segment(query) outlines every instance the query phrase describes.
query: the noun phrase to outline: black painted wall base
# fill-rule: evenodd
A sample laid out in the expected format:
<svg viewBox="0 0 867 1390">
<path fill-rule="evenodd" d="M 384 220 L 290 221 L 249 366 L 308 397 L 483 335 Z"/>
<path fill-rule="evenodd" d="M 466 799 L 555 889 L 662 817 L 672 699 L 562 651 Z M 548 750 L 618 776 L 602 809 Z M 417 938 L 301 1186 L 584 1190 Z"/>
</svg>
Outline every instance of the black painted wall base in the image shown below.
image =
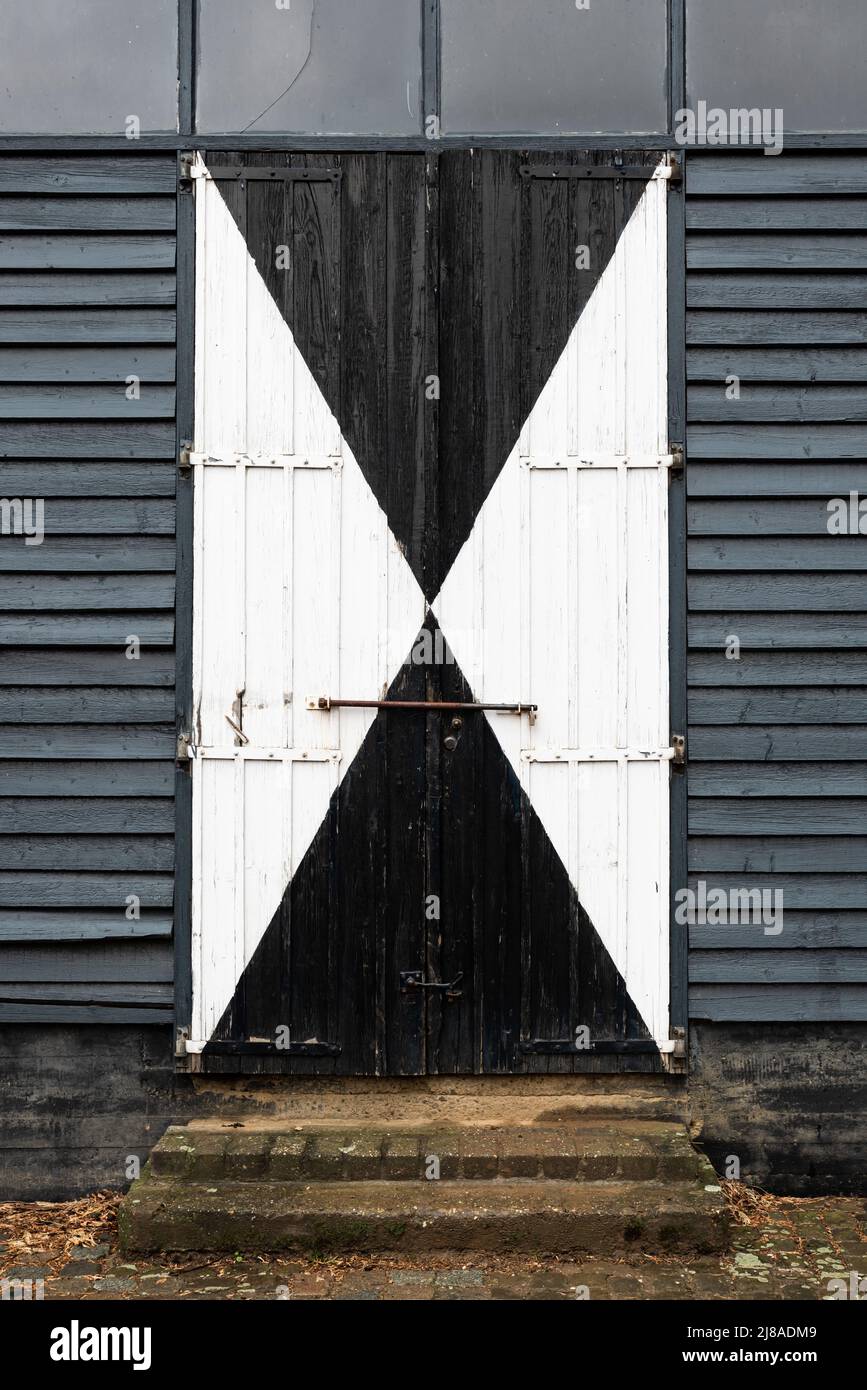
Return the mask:
<svg viewBox="0 0 867 1390">
<path fill-rule="evenodd" d="M 138 1157 L 141 1165 L 168 1125 L 182 1117 L 194 1100 L 190 1081 L 175 1075 L 171 1027 L 106 1025 L 70 1026 L 12 1025 L 0 1027 L 0 1200 L 59 1199 L 82 1195 L 99 1188 L 124 1188 L 131 1181 L 129 1159 Z"/>
<path fill-rule="evenodd" d="M 867 1140 L 867 1023 L 790 1024 L 786 1023 L 734 1024 L 693 1023 L 690 1032 L 689 1112 L 695 1138 L 704 1147 L 721 1176 L 736 1176 L 731 1159 L 739 1160 L 741 1179 L 778 1194 L 867 1193 L 864 1158 Z"/>
<path fill-rule="evenodd" d="M 129 1159 L 143 1161 L 168 1124 L 215 1112 L 215 1092 L 197 1094 L 189 1077 L 175 1073 L 169 1028 L 155 1027 L 21 1025 L 0 1027 L 0 1200 L 55 1199 L 78 1196 L 98 1188 L 124 1188 L 130 1180 Z M 867 1024 L 763 1025 L 693 1024 L 690 1040 L 689 1111 L 695 1135 L 723 1176 L 731 1156 L 739 1160 L 742 1179 L 780 1193 L 810 1194 L 866 1191 L 863 1157 L 867 1143 Z M 251 1080 L 250 1092 L 258 1085 L 274 1086 L 275 1078 Z"/>
</svg>

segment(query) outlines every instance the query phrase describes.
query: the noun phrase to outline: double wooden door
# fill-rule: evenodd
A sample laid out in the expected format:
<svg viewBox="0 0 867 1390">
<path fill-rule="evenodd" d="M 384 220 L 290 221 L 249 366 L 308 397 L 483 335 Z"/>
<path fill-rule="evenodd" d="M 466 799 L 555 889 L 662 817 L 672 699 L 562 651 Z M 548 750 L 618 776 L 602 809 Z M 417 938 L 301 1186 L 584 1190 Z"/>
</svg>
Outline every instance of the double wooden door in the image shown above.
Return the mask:
<svg viewBox="0 0 867 1390">
<path fill-rule="evenodd" d="M 430 154 L 209 155 L 196 161 L 196 434 L 194 447 L 193 1044 L 207 1069 L 394 1074 L 521 1071 L 640 1065 L 668 1039 L 669 807 L 666 318 L 666 161 L 650 154 L 624 170 L 593 151 L 547 157 L 502 150 Z"/>
</svg>

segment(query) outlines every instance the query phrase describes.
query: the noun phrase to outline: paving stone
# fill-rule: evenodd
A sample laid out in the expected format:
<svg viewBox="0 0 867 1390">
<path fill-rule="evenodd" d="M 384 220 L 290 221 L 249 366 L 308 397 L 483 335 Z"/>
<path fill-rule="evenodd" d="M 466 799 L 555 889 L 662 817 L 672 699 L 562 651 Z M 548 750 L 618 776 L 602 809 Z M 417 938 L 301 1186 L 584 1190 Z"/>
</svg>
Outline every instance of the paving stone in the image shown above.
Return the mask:
<svg viewBox="0 0 867 1390">
<path fill-rule="evenodd" d="M 102 1259 L 108 1256 L 110 1252 L 110 1246 L 107 1244 L 99 1244 L 90 1246 L 82 1245 L 73 1247 L 69 1254 L 68 1258 L 72 1261 L 79 1260 L 95 1260 Z"/>
<path fill-rule="evenodd" d="M 479 1270 L 461 1269 L 435 1274 L 435 1283 L 445 1282 L 454 1287 L 469 1287 L 482 1285 L 484 1278 L 483 1272 Z"/>
<path fill-rule="evenodd" d="M 339 1301 L 353 1300 L 376 1301 L 382 1298 L 388 1286 L 388 1280 L 383 1272 L 359 1272 L 346 1274 L 342 1279 L 335 1281 L 332 1297 Z"/>
<path fill-rule="evenodd" d="M 390 1276 L 390 1282 L 398 1287 L 409 1286 L 423 1286 L 429 1288 L 433 1286 L 435 1275 L 432 1271 L 404 1269 L 392 1272 Z"/>
<path fill-rule="evenodd" d="M 288 1298 L 322 1299 L 329 1295 L 331 1279 L 327 1281 L 323 1278 L 311 1275 L 297 1276 L 287 1283 L 287 1290 Z"/>
<path fill-rule="evenodd" d="M 467 1271 L 451 1271 L 447 1273 L 438 1273 L 434 1279 L 433 1296 L 434 1300 L 487 1301 L 491 1299 L 491 1292 L 481 1276 L 476 1281 L 467 1281 L 459 1277 Z"/>
<path fill-rule="evenodd" d="M 734 1258 L 734 1265 L 739 1270 L 760 1269 L 765 1267 L 765 1263 L 758 1254 L 751 1252 L 738 1252 Z"/>
<path fill-rule="evenodd" d="M 83 1276 L 76 1276 L 70 1278 L 56 1277 L 46 1282 L 45 1291 L 46 1300 L 69 1299 L 83 1298 L 91 1292 L 93 1287 L 93 1281 Z"/>
</svg>

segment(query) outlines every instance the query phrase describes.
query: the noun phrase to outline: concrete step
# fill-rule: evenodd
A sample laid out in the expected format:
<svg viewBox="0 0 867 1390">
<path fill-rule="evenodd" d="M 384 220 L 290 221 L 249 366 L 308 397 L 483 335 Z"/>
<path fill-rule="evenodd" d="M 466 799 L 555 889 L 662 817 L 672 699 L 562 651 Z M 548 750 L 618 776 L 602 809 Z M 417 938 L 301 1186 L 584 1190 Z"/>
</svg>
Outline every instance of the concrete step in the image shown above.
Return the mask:
<svg viewBox="0 0 867 1390">
<path fill-rule="evenodd" d="M 683 1125 L 657 1121 L 596 1121 L 567 1125 L 408 1127 L 298 1125 L 289 1129 L 252 1123 L 238 1127 L 170 1127 L 151 1153 L 150 1170 L 155 1177 L 197 1182 L 312 1181 L 415 1181 L 431 1178 L 471 1181 L 500 1179 L 623 1180 L 635 1181 L 678 1180 L 714 1181 L 711 1166 L 692 1148 Z"/>
<path fill-rule="evenodd" d="M 126 1251 L 304 1251 L 309 1252 L 388 1251 L 413 1252 L 447 1250 L 549 1254 L 612 1254 L 617 1251 L 706 1252 L 725 1248 L 728 1222 L 718 1186 L 709 1191 L 698 1182 L 583 1182 L 555 1179 L 529 1181 L 522 1179 L 418 1181 L 228 1181 L 205 1183 L 147 1176 L 134 1185 L 123 1204 L 120 1221 L 121 1244 Z"/>
<path fill-rule="evenodd" d="M 154 1149 L 141 1179 L 129 1190 L 121 1211 L 121 1240 L 127 1250 L 471 1250 L 558 1253 L 622 1250 L 714 1250 L 726 1243 L 726 1205 L 710 1163 L 690 1145 L 684 1124 L 642 1119 L 515 1125 L 477 1125 L 455 1122 L 414 1126 L 314 1123 L 277 1126 L 254 1119 L 170 1128 Z"/>
</svg>

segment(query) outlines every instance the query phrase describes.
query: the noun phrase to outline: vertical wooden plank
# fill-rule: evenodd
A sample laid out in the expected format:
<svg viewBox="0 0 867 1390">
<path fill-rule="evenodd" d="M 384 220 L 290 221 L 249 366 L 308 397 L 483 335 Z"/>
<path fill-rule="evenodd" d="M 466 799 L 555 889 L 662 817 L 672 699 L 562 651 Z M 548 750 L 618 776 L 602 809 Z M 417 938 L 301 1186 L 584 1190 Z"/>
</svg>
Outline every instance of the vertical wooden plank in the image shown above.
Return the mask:
<svg viewBox="0 0 867 1390">
<path fill-rule="evenodd" d="M 339 273 L 335 274 L 334 242 L 339 233 L 336 224 L 338 194 L 334 182 L 317 180 L 308 182 L 296 181 L 291 184 L 293 203 L 293 304 L 292 319 L 295 341 L 304 362 L 296 364 L 301 374 L 306 366 L 320 390 L 321 396 L 303 390 L 298 382 L 298 397 L 313 413 L 296 414 L 296 450 L 323 456 L 339 452 L 340 427 L 330 409 L 324 408 L 324 401 L 339 401 L 340 346 L 337 328 L 340 305 Z"/>
<path fill-rule="evenodd" d="M 384 442 L 386 510 L 393 529 L 411 536 L 413 546 L 424 547 L 436 530 L 435 500 L 428 495 L 426 375 L 438 368 L 425 362 L 429 348 L 429 295 L 426 226 L 427 170 L 424 156 L 392 155 L 387 158 L 384 233 L 386 276 L 387 437 Z M 419 996 L 400 994 L 399 971 L 433 966 L 427 957 L 425 904 L 428 894 L 443 895 L 436 842 L 437 788 L 429 721 L 424 715 L 387 715 L 384 745 L 388 843 L 383 856 L 386 866 L 384 925 L 388 939 L 379 953 L 384 960 L 383 998 L 387 1022 L 388 1069 L 404 1074 L 422 1072 L 428 1063 L 427 1015 L 433 1005 L 423 990 Z M 435 673 L 420 663 L 403 668 L 395 684 L 406 698 L 424 698 L 437 687 Z"/>
<path fill-rule="evenodd" d="M 668 184 L 664 216 L 667 235 L 662 241 L 661 261 L 666 259 L 667 285 L 667 388 L 668 440 L 685 443 L 686 413 L 685 322 L 686 315 L 685 222 L 684 194 L 681 186 Z M 686 472 L 670 478 L 667 498 L 669 641 L 669 690 L 670 732 L 687 733 Z M 670 791 L 670 894 L 669 919 L 670 965 L 670 1027 L 687 1026 L 688 1004 L 687 998 L 688 948 L 687 932 L 675 923 L 676 892 L 687 883 L 687 790 L 685 774 L 672 773 Z"/>
<path fill-rule="evenodd" d="M 292 454 L 294 450 L 293 414 L 294 354 L 289 347 L 285 311 L 292 301 L 294 281 L 294 259 L 292 241 L 292 207 L 291 184 L 250 180 L 247 184 L 247 216 L 249 244 L 257 247 L 257 259 L 247 256 L 247 347 L 245 370 L 247 401 L 247 451 L 251 456 L 279 453 Z"/>
<path fill-rule="evenodd" d="M 248 251 L 234 219 L 243 223 L 245 212 L 245 190 L 239 181 L 231 182 L 218 189 L 213 181 L 205 180 L 205 198 L 209 206 L 206 213 L 206 231 L 208 276 L 206 313 L 203 324 L 208 350 L 203 359 L 202 393 L 199 401 L 203 451 L 218 454 L 228 451 L 245 452 L 247 439 L 246 380 L 247 316 L 246 312 Z M 224 199 L 233 217 L 226 217 L 220 199 Z"/>
<path fill-rule="evenodd" d="M 177 334 L 176 367 L 177 396 L 176 439 L 179 460 L 181 447 L 193 440 L 195 428 L 195 348 L 197 300 L 195 265 L 197 244 L 195 181 L 179 181 L 176 205 L 177 251 Z M 177 769 L 175 783 L 175 880 L 173 934 L 175 1027 L 192 1029 L 193 985 L 192 899 L 194 863 L 192 839 L 193 771 L 191 766 Z M 176 731 L 181 734 L 193 735 L 193 562 L 194 478 L 190 471 L 179 477 L 176 490 L 175 677 Z"/>
</svg>

